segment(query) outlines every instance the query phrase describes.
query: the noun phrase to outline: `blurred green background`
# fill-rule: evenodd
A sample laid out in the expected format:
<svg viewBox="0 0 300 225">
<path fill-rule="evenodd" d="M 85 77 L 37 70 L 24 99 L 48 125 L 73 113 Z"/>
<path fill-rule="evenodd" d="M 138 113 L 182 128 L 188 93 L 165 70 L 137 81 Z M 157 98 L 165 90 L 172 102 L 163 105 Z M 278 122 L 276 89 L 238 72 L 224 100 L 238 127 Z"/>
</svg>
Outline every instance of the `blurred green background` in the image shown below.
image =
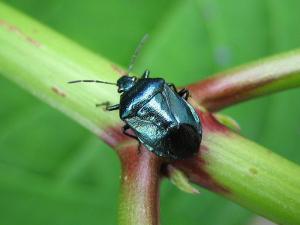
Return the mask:
<svg viewBox="0 0 300 225">
<path fill-rule="evenodd" d="M 151 34 L 136 61 L 132 71 L 140 75 L 148 68 L 151 72 L 152 77 L 162 77 L 178 86 L 186 85 L 226 69 L 264 57 L 300 47 L 300 1 L 294 0 L 281 1 L 277 0 L 227 0 L 172 0 L 132 1 L 112 0 L 108 1 L 82 0 L 73 1 L 67 0 L 5 0 L 6 3 L 38 20 L 94 52 L 99 53 L 127 69 L 134 52 L 143 36 L 147 33 Z M 120 163 L 114 151 L 92 134 L 61 113 L 35 98 L 16 85 L 0 76 L 0 224 L 117 224 L 117 207 L 120 171 Z M 294 89 L 237 105 L 221 112 L 233 117 L 242 127 L 242 134 L 294 162 L 300 165 L 300 113 L 300 89 Z M 161 200 L 161 212 L 162 224 L 194 224 L 213 225 L 248 224 L 255 215 L 249 211 L 215 194 L 200 188 L 203 194 L 196 196 L 181 192 L 167 180 L 162 183 Z"/>
</svg>

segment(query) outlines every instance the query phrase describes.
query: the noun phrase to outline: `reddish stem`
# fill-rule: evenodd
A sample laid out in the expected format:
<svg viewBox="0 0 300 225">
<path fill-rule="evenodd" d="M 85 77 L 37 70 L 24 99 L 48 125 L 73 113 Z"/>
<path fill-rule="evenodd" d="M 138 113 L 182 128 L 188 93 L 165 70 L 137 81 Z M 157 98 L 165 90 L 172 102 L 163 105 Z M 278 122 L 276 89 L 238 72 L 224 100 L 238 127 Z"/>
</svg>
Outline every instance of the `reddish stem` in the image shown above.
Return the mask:
<svg viewBox="0 0 300 225">
<path fill-rule="evenodd" d="M 212 77 L 196 83 L 188 87 L 194 99 L 208 110 L 211 111 L 216 111 L 237 103 L 250 99 L 269 94 L 279 91 L 300 86 L 300 51 L 294 51 L 283 55 L 270 58 L 253 63 L 234 69 L 224 72 Z"/>
<path fill-rule="evenodd" d="M 122 169 L 119 202 L 119 224 L 160 224 L 159 203 L 160 168 L 163 159 L 158 157 L 142 146 L 140 154 L 137 154 L 137 145 L 123 146 L 117 150 L 119 156 L 121 161 Z"/>
</svg>

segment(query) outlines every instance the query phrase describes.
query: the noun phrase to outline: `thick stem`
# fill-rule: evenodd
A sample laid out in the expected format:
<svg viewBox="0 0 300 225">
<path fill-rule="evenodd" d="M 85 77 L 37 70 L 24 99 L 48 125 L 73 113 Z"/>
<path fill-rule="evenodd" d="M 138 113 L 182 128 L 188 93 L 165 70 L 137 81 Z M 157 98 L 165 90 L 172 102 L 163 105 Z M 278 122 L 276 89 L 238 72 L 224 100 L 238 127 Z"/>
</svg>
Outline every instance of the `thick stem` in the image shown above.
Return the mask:
<svg viewBox="0 0 300 225">
<path fill-rule="evenodd" d="M 125 146 L 122 143 L 122 146 L 118 152 L 122 166 L 122 170 L 119 203 L 119 214 L 118 218 L 119 224 L 160 224 L 159 201 L 160 170 L 162 159 L 158 157 L 146 149 L 142 147 L 140 154 L 137 154 L 137 146 Z"/>
<path fill-rule="evenodd" d="M 4 3 L 0 2 L 0 74 L 15 82 L 36 96 L 74 119 L 92 132 L 99 136 L 106 135 L 103 131 L 110 123 L 116 125 L 121 124 L 116 112 L 108 113 L 100 108 L 96 108 L 95 104 L 104 102 L 108 100 L 113 104 L 119 102 L 119 96 L 116 86 L 112 85 L 89 83 L 68 84 L 69 81 L 83 79 L 97 79 L 114 83 L 122 75 L 116 66 L 102 57 L 92 53 L 40 23 L 5 5 Z"/>
<path fill-rule="evenodd" d="M 217 111 L 221 109 L 240 102 L 276 92 L 300 86 L 300 50 L 295 50 L 289 52 L 252 63 L 233 69 L 223 72 L 207 79 L 194 84 L 189 87 L 190 92 L 195 100 L 203 106 L 209 111 Z"/>
<path fill-rule="evenodd" d="M 215 120 L 210 113 L 202 113 L 199 111 L 203 125 L 203 139 L 201 144 L 200 153 L 196 158 L 190 160 L 172 161 L 171 163 L 185 172 L 189 178 L 190 181 L 222 195 L 227 198 L 279 224 L 300 224 L 300 167 L 278 155 L 244 137 L 225 127 Z"/>
</svg>

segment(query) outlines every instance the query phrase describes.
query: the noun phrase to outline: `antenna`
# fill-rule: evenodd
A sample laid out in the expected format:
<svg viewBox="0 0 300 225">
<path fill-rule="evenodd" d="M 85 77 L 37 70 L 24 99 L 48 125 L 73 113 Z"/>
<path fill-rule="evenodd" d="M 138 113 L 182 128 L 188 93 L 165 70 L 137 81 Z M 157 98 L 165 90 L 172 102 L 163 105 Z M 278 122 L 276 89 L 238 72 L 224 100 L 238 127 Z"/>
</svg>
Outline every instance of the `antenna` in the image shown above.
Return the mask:
<svg viewBox="0 0 300 225">
<path fill-rule="evenodd" d="M 148 37 L 150 35 L 146 34 L 143 38 L 134 55 L 133 56 L 132 60 L 127 73 L 126 72 L 126 76 L 128 76 L 130 71 L 132 67 L 136 57 L 140 50 L 142 46 Z"/>
<path fill-rule="evenodd" d="M 69 84 L 83 82 L 90 82 L 101 83 L 114 85 L 118 86 L 117 85 L 116 83 L 105 82 L 97 80 L 74 80 L 76 81 L 71 81 L 67 83 Z"/>
<path fill-rule="evenodd" d="M 150 35 L 146 34 L 143 38 L 140 44 L 136 50 L 134 55 L 133 56 L 132 60 L 127 73 L 126 72 L 126 76 L 128 76 L 130 71 L 132 67 L 136 57 L 140 50 L 142 46 L 148 37 Z M 71 81 L 67 83 L 69 84 L 83 82 L 89 82 L 102 83 L 107 84 L 119 86 L 115 83 L 105 82 L 104 81 L 94 80 L 74 80 L 76 81 Z"/>
</svg>

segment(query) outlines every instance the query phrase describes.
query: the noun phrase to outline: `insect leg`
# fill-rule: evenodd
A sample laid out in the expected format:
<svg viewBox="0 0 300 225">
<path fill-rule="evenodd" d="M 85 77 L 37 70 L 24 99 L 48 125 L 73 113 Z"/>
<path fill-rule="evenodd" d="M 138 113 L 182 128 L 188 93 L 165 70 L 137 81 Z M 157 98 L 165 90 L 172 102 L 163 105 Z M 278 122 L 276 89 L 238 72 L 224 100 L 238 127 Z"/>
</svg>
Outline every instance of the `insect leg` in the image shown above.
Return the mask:
<svg viewBox="0 0 300 225">
<path fill-rule="evenodd" d="M 172 83 L 168 83 L 168 86 L 180 96 L 181 96 L 182 98 L 185 93 L 186 95 L 184 98 L 186 101 L 190 95 L 189 96 L 189 92 L 187 88 L 185 88 L 181 90 L 178 92 L 177 91 L 177 90 L 174 84 Z"/>
<path fill-rule="evenodd" d="M 130 128 L 128 124 L 124 125 L 121 129 L 121 132 L 125 135 L 137 140 L 139 139 L 137 137 L 126 132 L 126 130 Z"/>
<path fill-rule="evenodd" d="M 168 85 L 172 90 L 173 88 L 173 92 L 174 90 L 177 94 L 178 93 L 176 88 L 174 84 L 172 83 L 168 83 Z"/>
<path fill-rule="evenodd" d="M 184 98 L 186 100 L 188 100 L 189 94 L 189 90 L 186 88 L 183 89 L 178 92 L 179 97 L 180 95 L 182 98 L 184 94 L 186 94 Z"/>
<path fill-rule="evenodd" d="M 150 71 L 148 70 L 146 70 L 141 78 L 141 79 L 148 78 L 150 74 Z"/>
<path fill-rule="evenodd" d="M 123 126 L 121 130 L 121 132 L 125 135 L 137 140 L 139 144 L 138 147 L 137 154 L 141 153 L 140 152 L 140 148 L 141 144 L 137 137 L 133 135 L 126 133 L 126 130 L 130 128 L 128 124 L 127 124 Z"/>
<path fill-rule="evenodd" d="M 104 105 L 106 105 L 106 110 L 110 111 L 117 110 L 119 109 L 119 105 L 109 106 L 110 103 L 108 101 L 100 104 L 96 104 L 96 107 Z"/>
</svg>

